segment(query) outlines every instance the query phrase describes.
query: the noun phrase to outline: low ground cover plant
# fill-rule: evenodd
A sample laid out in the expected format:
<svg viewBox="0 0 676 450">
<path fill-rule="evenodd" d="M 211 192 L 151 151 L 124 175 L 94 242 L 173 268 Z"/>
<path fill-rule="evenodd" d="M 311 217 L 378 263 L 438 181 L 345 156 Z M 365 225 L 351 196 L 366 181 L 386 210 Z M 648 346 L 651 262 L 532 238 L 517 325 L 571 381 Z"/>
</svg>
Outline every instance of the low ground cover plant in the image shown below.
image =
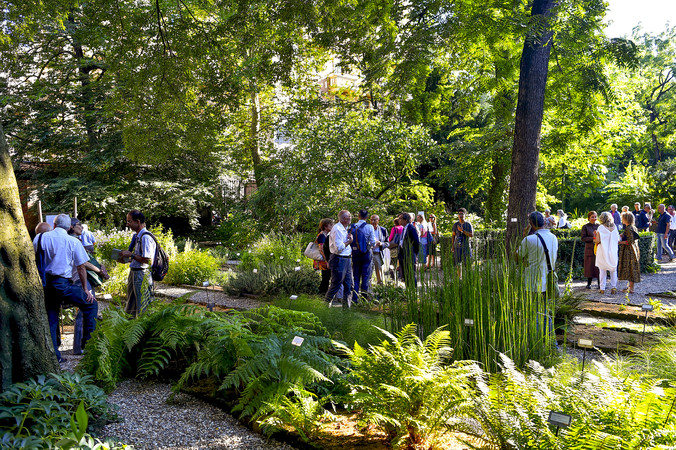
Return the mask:
<svg viewBox="0 0 676 450">
<path fill-rule="evenodd" d="M 170 285 L 201 285 L 203 282 L 215 279 L 217 271 L 220 266 L 219 260 L 206 250 L 201 250 L 193 247 L 189 240 L 183 252 L 178 253 L 171 261 L 169 266 L 169 270 L 163 282 Z"/>
<path fill-rule="evenodd" d="M 13 384 L 0 394 L 0 448 L 7 448 L 88 448 L 125 448 L 113 442 L 101 443 L 86 432 L 93 432 L 108 422 L 117 420 L 116 410 L 107 403 L 107 397 L 101 389 L 92 383 L 93 377 L 64 372 L 59 374 L 42 375 L 26 382 Z"/>
<path fill-rule="evenodd" d="M 238 295 L 247 294 L 261 296 L 270 296 L 280 294 L 317 294 L 320 282 L 319 274 L 311 268 L 306 266 L 272 265 L 260 265 L 255 271 L 251 270 L 234 272 L 224 287 L 225 291 L 232 295 Z"/>
</svg>

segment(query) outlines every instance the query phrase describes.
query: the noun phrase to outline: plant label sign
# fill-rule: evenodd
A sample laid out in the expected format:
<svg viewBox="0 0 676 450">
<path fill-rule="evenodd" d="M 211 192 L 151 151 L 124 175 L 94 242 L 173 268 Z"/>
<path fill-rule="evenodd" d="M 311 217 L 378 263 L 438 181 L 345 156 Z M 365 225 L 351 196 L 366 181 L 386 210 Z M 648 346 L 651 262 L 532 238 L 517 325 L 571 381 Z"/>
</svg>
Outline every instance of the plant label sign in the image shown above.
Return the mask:
<svg viewBox="0 0 676 450">
<path fill-rule="evenodd" d="M 464 325 L 470 327 L 474 326 L 474 321 L 475 320 L 466 318 L 465 320 L 464 318 Z"/>
<path fill-rule="evenodd" d="M 548 422 L 554 426 L 566 428 L 570 426 L 572 420 L 572 416 L 559 412 L 551 411 L 550 410 L 548 418 Z"/>
<path fill-rule="evenodd" d="M 583 348 L 593 348 L 593 341 L 589 339 L 579 339 L 578 342 L 578 347 Z"/>
<path fill-rule="evenodd" d="M 653 311 L 654 307 L 652 304 L 643 304 L 642 306 L 642 310 L 645 311 Z"/>
<path fill-rule="evenodd" d="M 291 295 L 290 298 L 290 300 L 295 300 L 299 297 L 296 295 Z"/>
<path fill-rule="evenodd" d="M 112 300 L 112 295 L 110 294 L 104 294 L 103 297 L 104 300 Z"/>
<path fill-rule="evenodd" d="M 202 283 L 202 284 L 203 287 L 207 287 L 211 284 L 207 281 L 206 281 Z"/>
<path fill-rule="evenodd" d="M 299 271 L 301 270 L 301 267 L 299 266 L 297 266 L 293 269 L 298 272 Z"/>
<path fill-rule="evenodd" d="M 253 273 L 257 273 L 258 271 L 258 270 L 254 268 L 253 271 Z"/>
<path fill-rule="evenodd" d="M 511 218 L 511 222 L 514 223 L 518 222 L 518 219 L 516 217 L 512 217 L 514 218 Z"/>
<path fill-rule="evenodd" d="M 304 341 L 304 338 L 303 338 L 299 336 L 295 336 L 292 341 L 292 345 L 300 347 Z"/>
</svg>

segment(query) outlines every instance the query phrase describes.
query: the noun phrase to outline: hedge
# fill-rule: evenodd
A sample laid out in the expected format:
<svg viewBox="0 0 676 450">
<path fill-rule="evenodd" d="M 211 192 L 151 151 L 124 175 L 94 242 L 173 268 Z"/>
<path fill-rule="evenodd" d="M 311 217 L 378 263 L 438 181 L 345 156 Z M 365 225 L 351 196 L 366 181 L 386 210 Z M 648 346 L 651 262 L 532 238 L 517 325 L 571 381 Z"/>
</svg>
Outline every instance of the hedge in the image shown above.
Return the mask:
<svg viewBox="0 0 676 450">
<path fill-rule="evenodd" d="M 569 275 L 571 267 L 571 257 L 572 261 L 573 278 L 582 278 L 584 263 L 584 245 L 579 237 L 581 232 L 577 230 L 555 230 L 558 240 L 559 247 L 556 266 L 556 270 L 560 280 L 565 280 Z M 504 230 L 488 229 L 475 231 L 472 243 L 473 257 L 479 259 L 489 258 L 504 246 Z M 653 266 L 656 248 L 656 241 L 655 234 L 651 232 L 640 233 L 639 247 L 641 255 L 640 260 L 640 266 L 641 272 L 646 272 Z M 450 236 L 441 236 L 440 241 L 443 258 L 450 248 Z"/>
</svg>

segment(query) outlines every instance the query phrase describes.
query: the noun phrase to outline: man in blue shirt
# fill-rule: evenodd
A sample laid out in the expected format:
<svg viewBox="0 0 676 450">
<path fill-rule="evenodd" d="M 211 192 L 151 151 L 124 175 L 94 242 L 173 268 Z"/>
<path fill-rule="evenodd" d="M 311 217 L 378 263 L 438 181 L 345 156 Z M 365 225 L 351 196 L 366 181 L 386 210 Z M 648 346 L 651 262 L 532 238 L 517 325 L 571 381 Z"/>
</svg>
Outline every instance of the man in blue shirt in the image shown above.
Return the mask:
<svg viewBox="0 0 676 450">
<path fill-rule="evenodd" d="M 637 230 L 645 232 L 648 231 L 650 225 L 651 219 L 648 215 L 651 209 L 650 203 L 645 202 L 644 209 L 640 211 L 636 217 L 636 227 L 639 229 Z"/>
<path fill-rule="evenodd" d="M 612 204 L 609 211 L 612 217 L 613 217 L 614 223 L 618 228 L 618 229 L 622 229 L 623 227 L 620 214 L 617 210 L 618 208 L 617 204 Z"/>
<path fill-rule="evenodd" d="M 325 298 L 331 308 L 334 298 L 342 286 L 343 288 L 343 298 L 339 299 L 344 307 L 351 307 L 350 296 L 352 292 L 353 283 L 351 266 L 352 249 L 350 245 L 354 237 L 346 231 L 349 226 L 351 221 L 351 213 L 345 209 L 339 212 L 339 222 L 334 225 L 329 235 L 329 246 L 331 254 L 329 261 L 329 267 L 331 271 L 331 282 Z"/>
<path fill-rule="evenodd" d="M 370 280 L 372 273 L 372 250 L 376 242 L 375 232 L 373 226 L 367 222 L 368 214 L 367 210 L 363 209 L 358 212 L 359 219 L 350 229 L 350 233 L 354 236 L 351 244 L 352 250 L 352 267 L 354 279 L 354 284 L 355 298 L 352 300 L 356 303 L 360 296 L 364 297 L 368 294 L 370 287 Z"/>
<path fill-rule="evenodd" d="M 663 249 L 667 251 L 669 258 L 669 262 L 672 262 L 674 258 L 674 253 L 668 243 L 668 239 L 671 221 L 671 217 L 665 210 L 665 205 L 661 203 L 658 207 L 659 216 L 656 222 L 653 219 L 653 223 L 657 223 L 656 238 L 657 236 L 657 253 L 656 258 L 658 262 L 662 262 Z"/>
<path fill-rule="evenodd" d="M 69 306 L 77 306 L 82 312 L 84 316 L 84 325 L 82 343 L 83 348 L 95 329 L 98 310 L 98 305 L 94 298 L 87 288 L 87 278 L 85 264 L 89 261 L 89 257 L 81 243 L 77 238 L 68 235 L 67 231 L 71 228 L 71 218 L 65 214 L 60 214 L 55 218 L 53 231 L 41 234 L 41 238 L 34 243 L 36 253 L 43 254 L 46 263 L 45 272 L 46 276 L 45 295 L 45 303 L 51 335 L 56 355 L 59 362 L 65 361 L 58 350 L 57 338 L 60 309 L 62 305 Z M 75 270 L 79 276 L 79 284 L 73 284 L 72 275 Z"/>
</svg>

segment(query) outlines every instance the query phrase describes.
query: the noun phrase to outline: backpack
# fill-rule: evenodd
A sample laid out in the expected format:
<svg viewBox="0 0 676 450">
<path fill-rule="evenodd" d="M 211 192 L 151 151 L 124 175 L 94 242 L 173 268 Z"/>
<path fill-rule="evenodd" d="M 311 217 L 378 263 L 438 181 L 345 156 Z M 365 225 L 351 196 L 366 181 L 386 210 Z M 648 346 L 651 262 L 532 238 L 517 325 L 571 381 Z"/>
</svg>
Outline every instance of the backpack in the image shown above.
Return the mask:
<svg viewBox="0 0 676 450">
<path fill-rule="evenodd" d="M 43 287 L 46 287 L 46 268 L 47 264 L 46 255 L 44 249 L 42 248 L 41 241 L 44 233 L 40 233 L 36 246 L 36 263 Z"/>
<path fill-rule="evenodd" d="M 353 252 L 366 253 L 368 252 L 368 245 L 365 234 L 363 230 L 367 223 L 365 222 L 358 227 L 355 225 L 352 226 L 350 230 L 350 234 L 353 234 L 354 238 L 351 244 L 352 250 Z"/>
<path fill-rule="evenodd" d="M 153 260 L 151 268 L 151 276 L 154 281 L 162 281 L 165 277 L 168 271 L 169 267 L 169 258 L 165 251 L 161 247 L 158 241 L 152 233 L 148 232 L 141 236 L 141 240 L 145 235 L 149 235 L 155 241 L 156 245 L 156 251 Z"/>
</svg>

